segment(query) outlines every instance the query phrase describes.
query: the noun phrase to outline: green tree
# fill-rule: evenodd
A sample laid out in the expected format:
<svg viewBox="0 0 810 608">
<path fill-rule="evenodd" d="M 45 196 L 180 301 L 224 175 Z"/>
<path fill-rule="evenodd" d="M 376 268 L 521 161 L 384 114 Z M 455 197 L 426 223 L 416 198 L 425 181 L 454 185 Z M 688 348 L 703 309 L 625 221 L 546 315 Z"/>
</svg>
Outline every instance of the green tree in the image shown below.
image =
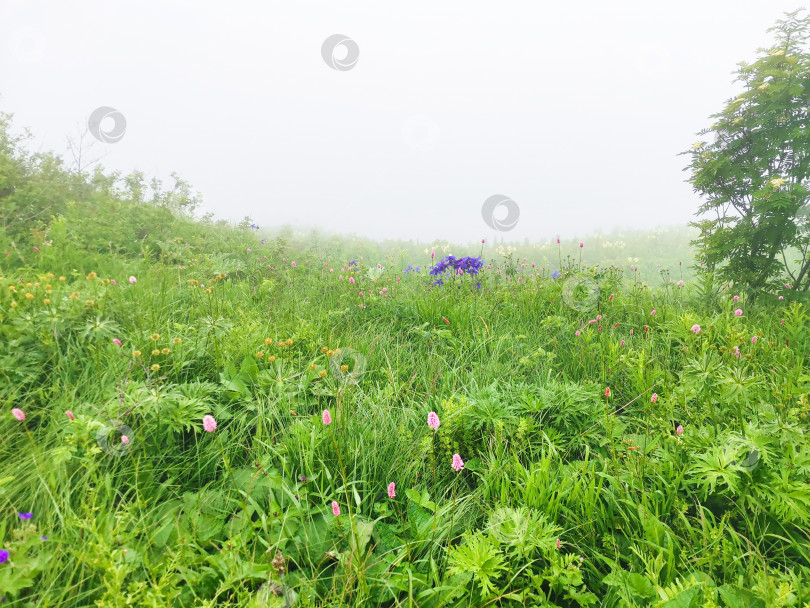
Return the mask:
<svg viewBox="0 0 810 608">
<path fill-rule="evenodd" d="M 810 167 L 810 55 L 810 18 L 800 10 L 788 14 L 767 31 L 776 33 L 773 48 L 757 50 L 759 57 L 751 64 L 739 62 L 735 82 L 743 82 L 744 91 L 728 102 L 722 111 L 711 116 L 716 121 L 698 135 L 711 141 L 697 141 L 686 154 L 691 156 L 689 181 L 703 200 L 693 225 L 701 230 L 695 243 L 698 247 L 698 258 L 707 270 L 726 280 L 745 284 L 755 296 L 789 279 L 796 289 L 807 290 L 810 286 L 810 225 L 807 214 Z"/>
</svg>

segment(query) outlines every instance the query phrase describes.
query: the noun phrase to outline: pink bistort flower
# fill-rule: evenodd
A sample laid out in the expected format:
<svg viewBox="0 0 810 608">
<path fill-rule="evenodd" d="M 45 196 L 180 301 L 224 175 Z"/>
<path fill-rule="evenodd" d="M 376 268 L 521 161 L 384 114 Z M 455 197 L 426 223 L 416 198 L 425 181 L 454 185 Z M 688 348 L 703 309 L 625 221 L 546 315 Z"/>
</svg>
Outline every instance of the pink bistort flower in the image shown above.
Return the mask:
<svg viewBox="0 0 810 608">
<path fill-rule="evenodd" d="M 430 411 L 427 418 L 427 423 L 429 427 L 435 431 L 440 427 L 440 421 L 438 416 L 435 411 Z"/>
<path fill-rule="evenodd" d="M 337 517 L 341 514 L 340 508 L 337 502 L 338 501 L 332 501 L 331 505 L 332 507 L 332 511 L 334 516 Z"/>
<path fill-rule="evenodd" d="M 211 433 L 217 429 L 217 423 L 214 417 L 210 415 L 203 416 L 203 427 L 206 432 Z"/>
<path fill-rule="evenodd" d="M 391 482 L 388 486 L 387 490 L 389 498 L 393 498 L 392 499 L 396 497 L 395 487 L 395 483 Z"/>
<path fill-rule="evenodd" d="M 323 424 L 329 426 L 332 422 L 332 420 L 331 415 L 328 409 L 324 409 L 322 415 L 322 420 Z"/>
<path fill-rule="evenodd" d="M 454 454 L 452 458 L 452 462 L 451 466 L 457 473 L 464 468 L 464 464 L 459 454 Z"/>
<path fill-rule="evenodd" d="M 25 414 L 21 409 L 17 408 L 13 408 L 11 411 L 12 414 L 17 421 L 23 421 L 27 418 Z"/>
</svg>

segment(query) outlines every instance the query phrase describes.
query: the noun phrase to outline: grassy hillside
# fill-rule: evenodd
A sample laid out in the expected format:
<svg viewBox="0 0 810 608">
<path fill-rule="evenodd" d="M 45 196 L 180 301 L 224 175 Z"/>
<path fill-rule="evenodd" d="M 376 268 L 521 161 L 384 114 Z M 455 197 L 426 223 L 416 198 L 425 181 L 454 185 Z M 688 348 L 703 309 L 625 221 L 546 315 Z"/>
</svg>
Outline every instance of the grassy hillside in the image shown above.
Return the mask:
<svg viewBox="0 0 810 608">
<path fill-rule="evenodd" d="M 688 271 L 686 231 L 655 234 L 660 251 L 635 235 L 615 254 L 621 235 L 523 249 L 480 242 L 465 248 L 416 243 L 382 243 L 286 230 L 272 233 L 191 216 L 198 200 L 181 180 L 169 191 L 146 186 L 142 177 L 71 174 L 51 155 L 30 155 L 9 134 L 7 116 L 0 134 L 0 373 L 0 593 L 8 606 L 291 606 L 807 606 L 810 602 L 810 443 L 806 435 L 810 416 L 810 316 L 789 288 L 751 305 L 731 287 Z M 450 254 L 482 258 L 446 263 L 450 273 L 430 276 L 428 270 Z"/>
</svg>

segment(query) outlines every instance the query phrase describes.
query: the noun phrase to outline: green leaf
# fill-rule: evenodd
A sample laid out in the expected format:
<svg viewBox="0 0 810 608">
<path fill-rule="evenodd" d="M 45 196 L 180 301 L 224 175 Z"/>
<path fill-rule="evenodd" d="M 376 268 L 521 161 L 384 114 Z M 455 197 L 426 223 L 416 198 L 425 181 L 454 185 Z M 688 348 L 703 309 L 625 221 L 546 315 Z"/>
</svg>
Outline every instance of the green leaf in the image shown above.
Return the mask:
<svg viewBox="0 0 810 608">
<path fill-rule="evenodd" d="M 765 608 L 765 602 L 757 597 L 747 590 L 739 587 L 728 585 L 722 585 L 718 590 L 723 601 L 728 608 Z"/>
</svg>

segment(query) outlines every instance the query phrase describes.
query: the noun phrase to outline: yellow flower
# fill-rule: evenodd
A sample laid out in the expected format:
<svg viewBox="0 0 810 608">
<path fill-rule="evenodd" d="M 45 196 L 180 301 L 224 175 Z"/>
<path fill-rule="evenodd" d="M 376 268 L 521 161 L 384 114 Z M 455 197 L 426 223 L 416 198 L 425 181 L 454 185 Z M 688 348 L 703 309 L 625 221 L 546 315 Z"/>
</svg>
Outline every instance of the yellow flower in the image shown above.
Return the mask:
<svg viewBox="0 0 810 608">
<path fill-rule="evenodd" d="M 32 283 L 30 282 L 28 282 L 26 283 L 25 284 L 26 287 L 31 287 L 32 285 Z"/>
<path fill-rule="evenodd" d="M 692 149 L 695 150 L 701 149 L 704 145 L 704 142 L 695 142 L 697 143 L 693 144 Z"/>
<path fill-rule="evenodd" d="M 165 348 L 161 349 L 161 353 L 164 355 L 166 355 L 170 354 L 171 350 L 167 347 L 163 347 Z"/>
<path fill-rule="evenodd" d="M 321 353 L 322 353 L 326 354 L 329 350 L 328 348 L 324 346 L 324 347 L 321 348 Z"/>
<path fill-rule="evenodd" d="M 271 356 L 268 356 L 267 360 L 272 363 L 273 362 L 277 359 L 276 358 L 274 355 L 269 355 Z"/>
<path fill-rule="evenodd" d="M 44 304 L 47 305 L 51 303 L 51 300 L 48 298 L 44 298 L 43 301 Z"/>
<path fill-rule="evenodd" d="M 90 273 L 86 275 L 86 279 L 91 280 L 93 280 L 98 277 L 96 272 L 90 272 Z"/>
<path fill-rule="evenodd" d="M 16 301 L 12 301 L 11 303 L 11 307 L 14 308 L 15 308 L 19 305 L 18 304 Z"/>
<path fill-rule="evenodd" d="M 258 351 L 260 352 L 255 353 L 255 357 L 258 358 L 263 358 L 264 356 L 264 352 L 262 351 Z"/>
<path fill-rule="evenodd" d="M 46 274 L 46 277 L 49 279 L 53 279 L 55 277 L 54 273 L 50 272 Z"/>
<path fill-rule="evenodd" d="M 150 335 L 150 339 L 154 341 L 156 341 L 160 339 L 160 334 L 156 333 L 154 333 Z"/>
<path fill-rule="evenodd" d="M 205 295 L 206 294 L 209 295 L 213 292 L 213 287 L 210 287 L 204 290 Z"/>
<path fill-rule="evenodd" d="M 318 375 L 322 378 L 326 376 L 327 375 L 327 371 L 325 370 L 321 370 Z"/>
<path fill-rule="evenodd" d="M 293 344 L 293 340 L 291 339 L 287 339 L 286 342 L 287 345 L 291 345 Z"/>
<path fill-rule="evenodd" d="M 178 337 L 176 337 L 172 339 L 172 343 L 175 344 L 179 344 L 182 342 L 182 338 Z"/>
<path fill-rule="evenodd" d="M 270 338 L 266 338 L 264 339 L 264 343 L 265 345 L 269 345 L 274 341 Z"/>
<path fill-rule="evenodd" d="M 317 365 L 314 363 L 310 365 L 309 369 L 312 371 L 316 371 L 317 369 Z"/>
<path fill-rule="evenodd" d="M 8 288 L 11 292 L 15 292 L 17 291 L 15 286 L 13 285 L 9 285 Z"/>
<path fill-rule="evenodd" d="M 199 281 L 195 279 L 191 279 L 187 281 L 190 285 L 195 286 L 199 285 Z"/>
<path fill-rule="evenodd" d="M 330 358 L 335 354 L 335 351 L 331 350 L 328 350 L 326 353 L 327 357 Z"/>
<path fill-rule="evenodd" d="M 26 292 L 25 295 L 26 299 L 30 300 L 34 298 L 34 296 L 32 293 L 28 292 Z"/>
<path fill-rule="evenodd" d="M 341 353 L 341 349 L 339 348 L 335 349 L 334 348 L 333 354 L 339 354 Z"/>
<path fill-rule="evenodd" d="M 60 276 L 58 280 L 61 282 L 62 282 L 66 281 L 66 277 L 64 276 Z"/>
<path fill-rule="evenodd" d="M 157 371 L 160 369 L 160 365 L 156 363 L 150 366 L 150 370 L 153 371 Z"/>
<path fill-rule="evenodd" d="M 90 307 L 94 306 L 95 303 L 94 300 L 86 300 L 85 302 L 86 306 Z"/>
<path fill-rule="evenodd" d="M 778 178 L 774 178 L 770 180 L 770 184 L 775 188 L 779 188 L 783 186 L 786 182 L 786 180 L 780 177 Z"/>
<path fill-rule="evenodd" d="M 141 352 L 140 350 L 133 350 L 132 353 L 133 357 L 140 357 L 142 353 Z"/>
<path fill-rule="evenodd" d="M 74 300 L 78 298 L 80 294 L 78 293 L 80 292 L 72 292 L 69 297 L 69 298 Z"/>
<path fill-rule="evenodd" d="M 158 349 L 153 349 L 151 352 L 152 356 L 156 356 L 160 355 L 160 350 Z"/>
<path fill-rule="evenodd" d="M 348 372 L 349 368 L 349 366 L 345 364 L 342 364 L 340 368 L 342 372 Z"/>
</svg>

